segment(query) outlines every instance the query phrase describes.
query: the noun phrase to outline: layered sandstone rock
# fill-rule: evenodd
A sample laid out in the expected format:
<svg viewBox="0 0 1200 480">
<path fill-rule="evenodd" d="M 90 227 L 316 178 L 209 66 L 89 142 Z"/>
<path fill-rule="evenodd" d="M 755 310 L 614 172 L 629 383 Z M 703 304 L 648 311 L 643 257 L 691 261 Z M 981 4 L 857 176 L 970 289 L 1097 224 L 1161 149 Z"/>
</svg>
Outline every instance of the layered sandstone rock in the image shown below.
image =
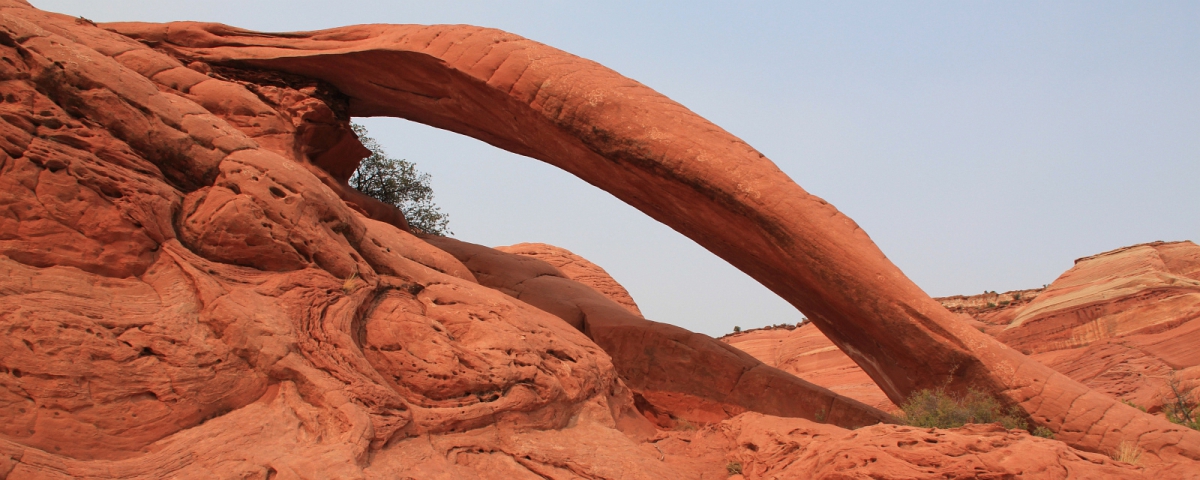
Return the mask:
<svg viewBox="0 0 1200 480">
<path fill-rule="evenodd" d="M 809 322 L 794 327 L 754 329 L 721 337 L 722 341 L 750 354 L 767 364 L 781 369 L 816 384 L 884 411 L 896 413 L 899 409 L 898 404 L 892 401 L 856 363 Z M 986 322 L 1003 322 L 1037 297 L 1041 288 L 1001 293 L 988 292 L 978 295 L 945 297 L 936 299 L 950 311 L 963 315 L 960 320 L 984 332 L 994 335 L 1002 328 Z"/>
<path fill-rule="evenodd" d="M 961 429 L 943 430 L 891 425 L 877 425 L 851 431 L 798 419 L 781 419 L 750 413 L 723 423 L 692 437 L 687 449 L 725 449 L 728 462 L 737 462 L 746 478 L 1037 478 L 1055 479 L 1076 478 L 1150 478 L 1165 472 L 1116 462 L 1104 455 L 1086 453 L 1071 449 L 1059 442 L 1033 437 L 1021 430 L 1007 431 L 996 425 L 969 425 Z"/>
<path fill-rule="evenodd" d="M 1172 374 L 1183 380 L 1200 379 L 1200 247 L 1191 242 L 1157 242 L 1122 248 L 1077 260 L 1075 266 L 1060 276 L 1033 302 L 1016 312 L 1010 321 L 998 323 L 997 338 L 1094 389 L 1157 411 L 1167 396 L 1166 381 Z"/>
</svg>

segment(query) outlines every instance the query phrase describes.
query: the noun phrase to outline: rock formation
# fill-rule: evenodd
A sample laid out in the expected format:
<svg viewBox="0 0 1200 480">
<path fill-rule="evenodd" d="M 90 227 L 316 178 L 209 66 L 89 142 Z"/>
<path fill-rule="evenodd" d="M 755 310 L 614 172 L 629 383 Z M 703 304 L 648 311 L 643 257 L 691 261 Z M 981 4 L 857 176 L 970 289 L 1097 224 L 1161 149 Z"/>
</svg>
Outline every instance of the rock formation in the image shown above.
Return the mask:
<svg viewBox="0 0 1200 480">
<path fill-rule="evenodd" d="M 504 32 L 465 26 L 362 26 L 307 33 L 263 34 L 210 24 L 106 24 L 39 11 L 18 0 L 0 0 L 0 326 L 0 474 L 9 478 L 479 478 L 722 478 L 735 452 L 757 476 L 795 465 L 838 465 L 844 472 L 921 471 L 942 463 L 956 472 L 1016 471 L 997 462 L 1010 452 L 1047 451 L 1049 456 L 1026 455 L 1029 473 L 1055 465 L 1090 476 L 1140 471 L 1063 445 L 981 427 L 947 434 L 883 426 L 850 431 L 800 418 L 787 420 L 740 409 L 807 417 L 853 426 L 881 419 L 877 411 L 801 381 L 705 337 L 645 320 L 609 297 L 533 258 L 490 250 L 503 270 L 481 268 L 468 244 L 413 236 L 399 211 L 348 189 L 346 180 L 364 151 L 348 127 L 349 116 L 394 115 L 450 129 L 562 167 L 673 227 L 753 276 L 803 310 L 895 400 L 927 384 L 977 385 L 1001 394 L 1078 449 L 1104 452 L 1126 438 L 1137 438 L 1160 471 L 1183 472 L 1200 451 L 1199 436 L 1092 392 L 964 324 L 909 282 L 850 220 L 799 187 L 749 146 L 670 100 L 601 66 Z M 663 431 L 646 418 L 711 413 L 701 430 Z M 955 446 L 992 453 L 958 462 Z"/>
<path fill-rule="evenodd" d="M 1123 441 L 1135 438 L 1164 459 L 1200 459 L 1200 434 L 1146 415 L 1057 373 L 969 326 L 920 290 L 891 263 L 855 223 L 826 202 L 804 191 L 765 157 L 740 140 L 660 94 L 599 65 L 509 33 L 469 26 L 421 26 L 371 25 L 283 35 L 262 34 L 214 24 L 186 23 L 158 24 L 124 23 L 105 27 L 189 61 L 281 71 L 327 82 L 350 97 L 349 114 L 359 116 L 396 116 L 461 133 L 559 167 L 608 192 L 685 235 L 742 270 L 803 311 L 823 333 L 859 364 L 895 403 L 917 389 L 949 384 L 952 389 L 983 388 L 1022 408 L 1035 423 L 1062 432 L 1060 438 L 1087 451 L 1110 451 Z"/>
</svg>

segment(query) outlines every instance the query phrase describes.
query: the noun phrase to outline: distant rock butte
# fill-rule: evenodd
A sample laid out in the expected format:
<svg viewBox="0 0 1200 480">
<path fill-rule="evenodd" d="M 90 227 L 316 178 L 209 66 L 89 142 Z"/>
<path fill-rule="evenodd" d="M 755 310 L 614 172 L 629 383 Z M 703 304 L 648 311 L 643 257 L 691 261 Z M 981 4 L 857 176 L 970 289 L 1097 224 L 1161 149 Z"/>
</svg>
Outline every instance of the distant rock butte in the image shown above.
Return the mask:
<svg viewBox="0 0 1200 480">
<path fill-rule="evenodd" d="M 263 34 L 210 24 L 93 24 L 85 19 L 41 12 L 18 0 L 0 0 L 0 378 L 0 478 L 726 478 L 729 462 L 742 462 L 749 476 L 991 474 L 1046 472 L 1046 476 L 1131 476 L 1194 471 L 1198 435 L 1117 403 L 1005 347 L 944 309 L 908 281 L 848 218 L 802 190 L 755 150 L 672 101 L 597 64 L 504 32 L 465 26 L 364 26 L 305 33 Z M 350 115 L 393 115 L 464 133 L 565 168 L 696 240 L 799 306 L 895 399 L 925 385 L 979 386 L 996 392 L 1061 433 L 1063 444 L 984 426 L 937 432 L 885 425 L 843 430 L 889 418 L 875 409 L 797 378 L 710 338 L 644 319 L 620 299 L 614 282 L 576 261 L 553 265 L 564 253 L 513 254 L 448 239 L 415 237 L 398 211 L 345 186 L 364 150 L 349 128 Z M 1140 438 L 1148 468 L 1119 464 L 1077 449 L 1104 453 L 1125 437 Z"/>
</svg>

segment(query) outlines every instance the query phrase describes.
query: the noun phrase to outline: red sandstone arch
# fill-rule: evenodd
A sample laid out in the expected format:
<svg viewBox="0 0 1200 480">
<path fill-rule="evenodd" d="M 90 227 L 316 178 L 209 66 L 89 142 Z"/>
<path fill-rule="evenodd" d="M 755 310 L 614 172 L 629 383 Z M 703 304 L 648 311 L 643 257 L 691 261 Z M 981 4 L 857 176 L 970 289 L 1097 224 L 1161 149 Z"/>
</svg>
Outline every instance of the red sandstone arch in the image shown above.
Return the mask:
<svg viewBox="0 0 1200 480">
<path fill-rule="evenodd" d="M 1058 438 L 1085 450 L 1108 452 L 1128 438 L 1164 459 L 1179 455 L 1200 460 L 1200 433 L 1167 423 L 1094 392 L 965 325 L 928 296 L 891 263 L 856 224 L 820 198 L 809 194 L 749 145 L 653 90 L 595 63 L 508 33 L 469 26 L 369 25 L 303 33 L 265 34 L 213 24 L 186 23 L 150 24 L 121 23 L 104 27 L 185 56 L 209 62 L 280 70 L 327 81 L 351 97 L 352 116 L 396 116 L 461 133 L 559 167 L 612 194 L 690 238 L 742 270 L 803 311 L 832 340 L 867 372 L 894 401 L 900 402 L 914 390 L 948 384 L 960 390 L 972 385 L 992 390 L 1025 410 L 1035 422 L 1059 431 Z"/>
</svg>

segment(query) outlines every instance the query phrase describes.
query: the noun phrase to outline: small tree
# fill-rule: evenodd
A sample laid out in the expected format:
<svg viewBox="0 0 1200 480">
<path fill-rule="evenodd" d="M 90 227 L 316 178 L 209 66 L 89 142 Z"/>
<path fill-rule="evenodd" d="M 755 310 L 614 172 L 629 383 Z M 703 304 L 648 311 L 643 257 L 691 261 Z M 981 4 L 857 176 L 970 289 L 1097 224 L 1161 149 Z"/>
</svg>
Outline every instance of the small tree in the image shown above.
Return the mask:
<svg viewBox="0 0 1200 480">
<path fill-rule="evenodd" d="M 448 228 L 448 215 L 440 211 L 433 201 L 434 194 L 430 182 L 431 178 L 428 173 L 419 172 L 412 162 L 388 157 L 381 146 L 372 138 L 368 136 L 366 128 L 358 124 L 350 124 L 353 130 L 363 144 L 372 153 L 359 166 L 349 179 L 349 185 L 362 193 L 400 209 L 411 227 L 422 232 L 441 236 L 452 235 Z"/>
<path fill-rule="evenodd" d="M 1173 371 L 1168 378 L 1167 386 L 1170 390 L 1169 396 L 1165 399 L 1163 411 L 1169 421 L 1200 431 L 1200 414 L 1196 411 L 1200 406 L 1200 402 L 1197 398 L 1197 381 L 1181 381 Z"/>
</svg>

